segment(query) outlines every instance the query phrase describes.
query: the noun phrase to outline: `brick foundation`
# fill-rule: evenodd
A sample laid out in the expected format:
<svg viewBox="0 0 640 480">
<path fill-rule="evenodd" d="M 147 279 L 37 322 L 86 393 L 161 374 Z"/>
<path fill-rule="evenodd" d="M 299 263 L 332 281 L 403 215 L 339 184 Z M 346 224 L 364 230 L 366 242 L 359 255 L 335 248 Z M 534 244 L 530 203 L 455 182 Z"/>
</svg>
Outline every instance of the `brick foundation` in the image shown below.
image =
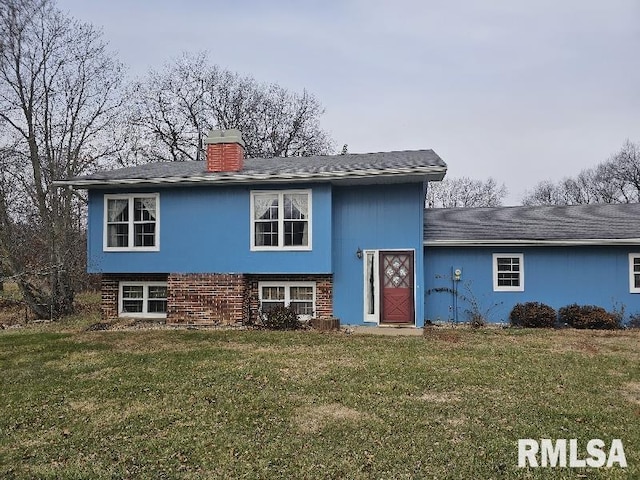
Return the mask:
<svg viewBox="0 0 640 480">
<path fill-rule="evenodd" d="M 168 280 L 168 302 L 167 323 L 210 324 L 227 324 L 241 322 L 246 316 L 246 281 L 243 274 L 170 274 Z"/>
<path fill-rule="evenodd" d="M 262 275 L 220 274 L 210 274 L 120 275 L 106 274 L 102 276 L 102 318 L 107 321 L 118 319 L 118 305 L 119 281 L 167 281 L 167 323 L 178 324 L 228 324 L 241 322 L 249 318 L 254 322 L 257 318 L 259 306 L 258 283 L 263 281 L 302 282 L 316 282 L 316 306 L 315 317 L 324 318 L 333 316 L 332 275 Z"/>
</svg>

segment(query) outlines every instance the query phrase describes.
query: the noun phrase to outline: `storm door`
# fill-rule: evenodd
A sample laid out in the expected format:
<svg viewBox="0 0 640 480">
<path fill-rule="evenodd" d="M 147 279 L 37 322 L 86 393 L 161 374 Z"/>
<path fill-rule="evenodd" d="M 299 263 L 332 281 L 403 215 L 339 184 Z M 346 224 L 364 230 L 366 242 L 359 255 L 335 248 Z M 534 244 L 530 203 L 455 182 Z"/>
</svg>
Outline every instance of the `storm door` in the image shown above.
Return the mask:
<svg viewBox="0 0 640 480">
<path fill-rule="evenodd" d="M 390 324 L 403 323 L 413 324 L 415 319 L 414 314 L 414 258 L 413 251 L 380 251 L 379 256 L 379 268 L 381 291 L 381 314 L 380 323 Z"/>
</svg>

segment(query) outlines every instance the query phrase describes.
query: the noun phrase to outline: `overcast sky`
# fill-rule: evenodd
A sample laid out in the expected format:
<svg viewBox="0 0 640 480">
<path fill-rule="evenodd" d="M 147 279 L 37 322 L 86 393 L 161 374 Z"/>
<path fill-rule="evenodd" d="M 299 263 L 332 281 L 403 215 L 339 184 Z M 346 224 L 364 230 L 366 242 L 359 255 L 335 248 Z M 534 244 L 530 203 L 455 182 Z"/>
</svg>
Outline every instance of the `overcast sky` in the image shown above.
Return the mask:
<svg viewBox="0 0 640 480">
<path fill-rule="evenodd" d="M 297 91 L 305 89 L 314 94 L 327 110 L 321 124 L 331 135 L 338 149 L 346 142 L 351 153 L 432 148 L 447 162 L 451 177 L 468 176 L 481 179 L 491 176 L 509 188 L 508 204 L 518 204 L 525 191 L 542 180 L 573 175 L 604 160 L 619 150 L 625 140 L 640 141 L 640 0 L 478 0 L 388 0 L 256 1 L 228 0 L 58 0 L 59 7 L 75 17 L 101 27 L 108 42 L 128 68 L 131 76 L 141 75 L 186 52 L 208 51 L 213 64 Z"/>
</svg>

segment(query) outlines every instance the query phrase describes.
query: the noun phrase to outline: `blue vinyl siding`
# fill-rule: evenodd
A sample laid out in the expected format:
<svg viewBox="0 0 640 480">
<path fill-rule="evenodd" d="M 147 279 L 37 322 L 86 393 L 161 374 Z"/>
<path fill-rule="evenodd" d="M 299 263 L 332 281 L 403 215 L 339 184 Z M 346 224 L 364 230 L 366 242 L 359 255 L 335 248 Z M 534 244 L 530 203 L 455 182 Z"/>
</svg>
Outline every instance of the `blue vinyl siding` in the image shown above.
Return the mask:
<svg viewBox="0 0 640 480">
<path fill-rule="evenodd" d="M 457 267 L 463 271 L 458 286 L 458 321 L 468 321 L 469 302 L 463 298 L 474 299 L 478 304 L 482 313 L 488 313 L 487 318 L 493 322 L 508 322 L 509 313 L 516 303 L 531 301 L 543 302 L 557 309 L 572 303 L 598 305 L 608 310 L 624 306 L 627 314 L 640 313 L 640 294 L 629 294 L 629 271 L 628 254 L 640 251 L 633 247 L 546 247 L 503 247 L 498 248 L 476 247 L 425 247 L 425 317 L 432 321 L 445 321 L 455 319 L 452 273 Z M 524 257 L 524 292 L 493 292 L 493 253 L 522 253 Z"/>
<path fill-rule="evenodd" d="M 363 259 L 357 259 L 356 250 L 397 249 L 414 250 L 415 264 L 416 325 L 422 325 L 423 313 L 422 289 L 423 267 L 422 231 L 424 194 L 423 184 L 411 184 L 334 187 L 333 194 L 333 232 L 334 314 L 345 324 L 364 324 L 364 272 Z"/>
<path fill-rule="evenodd" d="M 147 191 L 160 192 L 160 250 L 156 252 L 103 252 L 103 201 L 105 193 L 135 193 L 131 191 L 106 192 L 95 190 L 89 192 L 89 233 L 88 248 L 89 260 L 88 269 L 90 273 L 289 273 L 331 273 L 331 184 L 319 184 L 312 187 L 295 185 L 295 189 L 312 189 L 312 251 L 251 251 L 250 187 L 198 187 L 162 188 Z M 287 186 L 279 186 L 273 190 L 288 190 Z M 266 190 L 270 187 L 261 187 L 257 190 Z"/>
</svg>

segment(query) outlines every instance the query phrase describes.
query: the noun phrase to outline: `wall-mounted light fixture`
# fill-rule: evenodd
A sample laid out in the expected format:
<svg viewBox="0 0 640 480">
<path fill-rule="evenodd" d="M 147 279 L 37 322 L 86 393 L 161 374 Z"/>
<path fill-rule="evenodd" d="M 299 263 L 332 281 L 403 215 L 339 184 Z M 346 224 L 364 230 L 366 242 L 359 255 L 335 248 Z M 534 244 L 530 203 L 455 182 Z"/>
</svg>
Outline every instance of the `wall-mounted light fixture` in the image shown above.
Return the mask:
<svg viewBox="0 0 640 480">
<path fill-rule="evenodd" d="M 356 255 L 358 259 L 362 259 L 363 256 L 363 252 L 361 248 L 359 246 L 356 252 Z"/>
</svg>

